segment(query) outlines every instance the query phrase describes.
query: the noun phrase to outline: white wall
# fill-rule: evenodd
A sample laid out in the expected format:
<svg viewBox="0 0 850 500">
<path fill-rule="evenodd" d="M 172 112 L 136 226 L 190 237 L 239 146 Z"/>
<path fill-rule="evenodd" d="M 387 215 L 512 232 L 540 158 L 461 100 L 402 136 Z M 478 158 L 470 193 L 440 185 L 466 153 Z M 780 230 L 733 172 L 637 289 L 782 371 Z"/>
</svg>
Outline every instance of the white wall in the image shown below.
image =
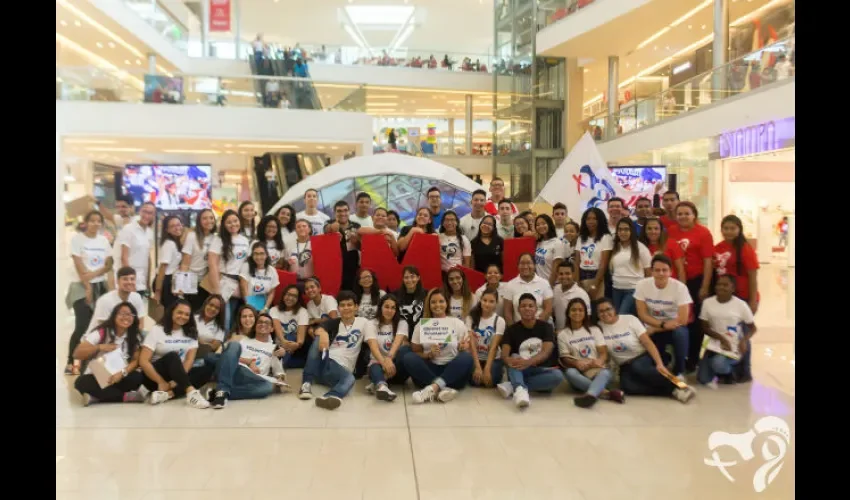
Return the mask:
<svg viewBox="0 0 850 500">
<path fill-rule="evenodd" d="M 538 54 L 546 55 L 548 51 L 608 23 L 617 18 L 650 2 L 652 0 L 598 0 L 561 20 L 546 27 L 536 35 L 536 47 Z"/>
<path fill-rule="evenodd" d="M 493 161 L 491 156 L 484 156 L 446 155 L 428 157 L 440 163 L 453 167 L 457 169 L 466 175 L 474 175 L 491 176 L 493 169 Z"/>
<path fill-rule="evenodd" d="M 316 63 L 310 63 L 310 75 L 314 81 L 325 83 L 351 83 L 399 87 L 432 88 L 436 90 L 460 90 L 469 91 L 492 92 L 494 83 L 492 74 L 484 73 L 471 73 L 432 69 L 395 67 L 363 66 L 358 65 L 350 66 Z M 506 83 L 499 88 L 506 88 L 510 84 Z"/>
<path fill-rule="evenodd" d="M 788 80 L 725 99 L 643 128 L 597 145 L 602 157 L 607 161 L 616 161 L 638 154 L 703 138 L 717 136 L 727 131 L 764 122 L 795 116 L 795 80 L 793 77 Z"/>
</svg>

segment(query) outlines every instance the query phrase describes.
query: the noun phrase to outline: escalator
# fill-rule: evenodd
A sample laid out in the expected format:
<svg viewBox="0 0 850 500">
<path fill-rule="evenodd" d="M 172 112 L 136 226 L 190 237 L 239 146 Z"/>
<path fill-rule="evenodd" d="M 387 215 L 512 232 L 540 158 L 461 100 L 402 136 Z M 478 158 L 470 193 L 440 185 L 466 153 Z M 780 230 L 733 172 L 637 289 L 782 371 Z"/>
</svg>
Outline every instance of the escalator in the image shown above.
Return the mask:
<svg viewBox="0 0 850 500">
<path fill-rule="evenodd" d="M 302 109 L 319 110 L 323 109 L 319 96 L 310 78 L 291 80 L 280 80 L 280 90 L 282 94 L 288 96 L 291 109 Z M 253 76 L 268 76 L 291 77 L 294 61 L 279 59 L 263 59 L 264 68 L 258 68 L 255 57 L 249 57 L 248 60 Z M 265 80 L 257 78 L 254 82 L 254 89 L 258 96 L 258 102 L 263 105 L 265 89 Z"/>
<path fill-rule="evenodd" d="M 265 214 L 271 210 L 289 188 L 325 167 L 327 159 L 325 154 L 301 153 L 267 153 L 254 159 L 254 198 L 260 201 L 260 211 Z"/>
</svg>

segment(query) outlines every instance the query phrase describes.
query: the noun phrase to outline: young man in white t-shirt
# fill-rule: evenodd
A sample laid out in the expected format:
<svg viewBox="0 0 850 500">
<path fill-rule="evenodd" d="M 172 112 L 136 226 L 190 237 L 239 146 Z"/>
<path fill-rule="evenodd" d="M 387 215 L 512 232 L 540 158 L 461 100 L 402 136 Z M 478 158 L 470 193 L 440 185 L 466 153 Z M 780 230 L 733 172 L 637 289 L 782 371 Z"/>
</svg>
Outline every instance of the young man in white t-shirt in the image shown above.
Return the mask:
<svg viewBox="0 0 850 500">
<path fill-rule="evenodd" d="M 285 380 L 285 374 L 278 357 L 286 353 L 284 349 L 276 347 L 272 340 L 273 320 L 268 313 L 260 313 L 255 324 L 255 338 L 244 337 L 237 341 L 228 342 L 216 364 L 216 388 L 211 402 L 214 409 L 220 409 L 225 407 L 229 399 L 263 399 L 273 392 L 275 384 L 262 377 L 271 375 L 281 381 Z"/>
<path fill-rule="evenodd" d="M 355 213 L 348 216 L 349 221 L 356 223 L 360 227 L 373 227 L 373 220 L 369 213 L 371 206 L 371 198 L 369 194 L 365 192 L 361 192 L 356 196 L 355 209 Z"/>
<path fill-rule="evenodd" d="M 151 203 L 144 203 L 139 210 L 139 218 L 125 226 L 118 235 L 115 246 L 120 247 L 120 262 L 117 263 L 119 267 L 131 266 L 136 270 L 136 289 L 140 294 L 149 293 L 150 280 L 152 276 L 151 271 L 151 248 L 154 242 L 154 231 L 153 227 L 156 213 L 155 206 Z M 148 310 L 140 311 L 140 315 L 146 315 Z"/>
<path fill-rule="evenodd" d="M 143 307 L 141 295 L 136 292 L 136 271 L 131 267 L 127 266 L 119 269 L 117 275 L 117 288 L 99 297 L 95 305 L 93 316 L 86 331 L 90 332 L 97 326 L 108 319 L 115 307 L 122 302 L 128 302 L 134 306 L 139 317 L 139 329 L 143 330 L 144 317 L 139 314 Z"/>
<path fill-rule="evenodd" d="M 565 204 L 558 202 L 553 207 L 553 220 L 558 238 L 564 239 L 564 232 L 566 224 L 570 221 L 567 208 Z"/>
<path fill-rule="evenodd" d="M 472 211 L 460 219 L 460 228 L 463 234 L 471 241 L 477 236 L 480 223 L 483 218 L 487 214 L 484 209 L 486 202 L 486 192 L 482 189 L 473 191 L 471 201 Z"/>
<path fill-rule="evenodd" d="M 312 235 L 319 235 L 323 234 L 325 224 L 330 220 L 329 216 L 317 210 L 319 199 L 317 190 L 311 188 L 306 191 L 304 195 L 305 206 L 305 210 L 296 214 L 296 220 L 301 219 L 307 220 L 310 224 L 312 229 Z"/>
<path fill-rule="evenodd" d="M 299 399 L 308 400 L 313 398 L 312 383 L 316 382 L 331 387 L 330 391 L 316 399 L 316 406 L 333 411 L 340 406 L 344 397 L 350 392 L 355 382 L 353 373 L 358 359 L 369 320 L 356 316 L 358 306 L 357 297 L 353 292 L 345 290 L 339 293 L 337 300 L 340 315 L 339 319 L 329 320 L 315 328 L 315 340 L 310 349 L 302 377 L 303 382 L 299 394 Z"/>
<path fill-rule="evenodd" d="M 516 210 L 512 202 L 508 199 L 503 199 L 498 204 L 498 221 L 496 229 L 499 235 L 504 239 L 509 239 L 513 238 L 514 234 L 513 216 Z"/>
</svg>

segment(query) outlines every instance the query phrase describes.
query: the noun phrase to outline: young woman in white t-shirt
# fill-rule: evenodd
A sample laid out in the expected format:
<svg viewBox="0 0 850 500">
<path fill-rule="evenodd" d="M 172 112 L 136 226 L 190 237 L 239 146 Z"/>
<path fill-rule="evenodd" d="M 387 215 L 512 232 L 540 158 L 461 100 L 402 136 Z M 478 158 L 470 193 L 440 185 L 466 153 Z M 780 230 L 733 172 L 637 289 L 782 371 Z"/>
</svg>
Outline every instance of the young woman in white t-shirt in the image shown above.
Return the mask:
<svg viewBox="0 0 850 500">
<path fill-rule="evenodd" d="M 579 236 L 575 250 L 575 273 L 579 278 L 579 283 L 588 293 L 592 300 L 604 296 L 604 279 L 613 246 L 613 241 L 609 231 L 608 222 L 604 212 L 600 208 L 592 207 L 582 214 Z"/>
<path fill-rule="evenodd" d="M 250 338 L 254 336 L 254 330 L 258 313 L 251 305 L 243 304 L 236 311 L 234 324 L 231 329 L 227 334 L 226 341 L 237 340 L 243 337 L 247 337 Z"/>
<path fill-rule="evenodd" d="M 256 232 L 255 219 L 256 213 L 254 205 L 251 201 L 243 201 L 238 208 L 238 214 L 241 224 L 240 232 L 250 241 L 256 239 Z"/>
<path fill-rule="evenodd" d="M 500 301 L 497 290 L 484 290 L 481 295 L 478 303 L 474 306 L 465 320 L 466 327 L 472 334 L 470 338 L 470 351 L 475 353 L 470 383 L 474 386 L 493 387 L 502 382 L 504 367 L 499 346 L 506 327 L 505 320 L 496 313 L 497 305 Z"/>
<path fill-rule="evenodd" d="M 221 294 L 227 302 L 225 323 L 228 330 L 231 326 L 233 314 L 242 302 L 241 293 L 239 285 L 239 274 L 242 264 L 248 259 L 250 242 L 241 232 L 241 222 L 238 214 L 232 210 L 227 210 L 222 217 L 218 237 L 211 243 L 208 258 L 210 282 L 211 289 L 207 290 L 212 294 Z"/>
<path fill-rule="evenodd" d="M 198 336 L 197 327 L 188 302 L 178 298 L 166 311 L 161 321 L 149 331 L 144 339 L 138 362 L 144 374 L 143 384 L 150 392 L 148 402 L 155 405 L 177 397 L 185 395 L 187 404 L 195 408 L 202 409 L 209 408 L 210 404 L 192 384 L 189 375 L 195 360 L 198 344 L 197 340 Z"/>
<path fill-rule="evenodd" d="M 733 373 L 736 368 L 749 361 L 749 354 L 751 350 L 750 340 L 757 330 L 754 320 L 754 316 L 747 302 L 735 296 L 736 281 L 733 275 L 717 275 L 715 286 L 715 295 L 706 299 L 703 303 L 699 318 L 706 340 L 704 344 L 706 348 L 700 361 L 697 376 L 699 383 L 708 385 L 713 388 L 717 388 L 717 378 L 726 383 L 735 383 L 738 379 Z M 717 345 L 728 354 L 716 352 Z"/>
<path fill-rule="evenodd" d="M 278 219 L 273 216 L 265 216 L 260 221 L 257 227 L 257 241 L 264 243 L 268 254 L 268 263 L 273 267 L 282 268 L 281 256 L 283 255 L 284 249 L 283 234 Z"/>
<path fill-rule="evenodd" d="M 335 298 L 329 295 L 322 294 L 321 284 L 317 278 L 310 278 L 304 283 L 305 294 L 308 300 L 306 306 L 310 320 L 310 326 L 307 331 L 309 335 L 313 335 L 312 331 L 315 326 L 320 324 L 329 319 L 334 319 L 339 318 L 338 304 Z"/>
<path fill-rule="evenodd" d="M 288 204 L 279 208 L 276 214 L 281 233 L 284 238 L 295 233 L 296 213 L 295 208 Z"/>
<path fill-rule="evenodd" d="M 446 294 L 449 298 L 449 306 L 448 315 L 462 320 L 468 316 L 475 305 L 475 298 L 471 292 L 469 285 L 464 272 L 460 269 L 452 269 L 446 274 L 445 288 Z"/>
<path fill-rule="evenodd" d="M 283 290 L 278 306 L 271 309 L 270 313 L 274 321 L 273 325 L 276 339 L 281 346 L 286 352 L 282 359 L 284 368 L 304 368 L 312 339 L 306 332 L 309 325 L 309 316 L 306 308 L 301 305 L 301 294 L 296 285 L 289 285 Z"/>
<path fill-rule="evenodd" d="M 378 314 L 376 318 L 369 322 L 364 338 L 370 350 L 370 358 L 368 368 L 368 372 L 371 383 L 367 387 L 367 391 L 373 392 L 378 400 L 387 401 L 393 401 L 398 396 L 388 388 L 388 384 L 404 384 L 408 377 L 402 362 L 404 355 L 409 352 L 408 341 L 409 333 L 407 323 L 401 319 L 398 299 L 393 294 L 383 295 L 378 304 Z"/>
<path fill-rule="evenodd" d="M 441 226 L 439 231 L 441 263 L 441 269 L 445 273 L 450 269 L 457 266 L 463 266 L 471 269 L 471 244 L 468 238 L 462 234 L 462 231 L 459 226 L 459 220 L 457 214 L 453 211 L 447 210 L 444 214 L 441 220 Z"/>
<path fill-rule="evenodd" d="M 595 304 L 599 320 L 599 326 L 611 357 L 620 369 L 620 387 L 625 394 L 634 395 L 649 395 L 673 397 L 685 404 L 695 396 L 695 391 L 689 387 L 680 388 L 672 382 L 676 378 L 666 367 L 658 350 L 640 320 L 633 315 L 618 315 L 610 298 L 601 298 Z"/>
<path fill-rule="evenodd" d="M 121 302 L 112 311 L 108 319 L 86 334 L 73 353 L 74 358 L 82 361 L 90 360 L 120 348 L 126 367 L 111 376 L 107 387 L 101 388 L 95 377 L 88 368 L 85 374 L 76 379 L 74 386 L 81 395 L 83 407 L 98 402 L 142 402 L 144 399 L 137 390 L 143 381 L 143 375 L 137 370 L 141 340 L 138 313 L 134 306 L 128 302 Z"/>
<path fill-rule="evenodd" d="M 613 374 L 606 368 L 608 357 L 608 350 L 600 329 L 590 324 L 590 316 L 583 298 L 577 297 L 570 300 L 566 308 L 568 321 L 565 328 L 557 334 L 560 363 L 566 368 L 565 376 L 572 388 L 585 393 L 574 398 L 575 405 L 586 409 L 592 407 L 599 398 L 606 399 L 620 403 L 626 401 L 621 390 L 606 390 Z"/>
<path fill-rule="evenodd" d="M 80 373 L 74 364 L 73 353 L 85 333 L 93 315 L 97 299 L 108 291 L 107 275 L 112 267 L 112 249 L 106 237 L 100 234 L 104 219 L 98 211 L 91 211 L 85 217 L 85 231 L 74 235 L 71 241 L 71 254 L 75 272 L 66 297 L 66 306 L 74 309 L 75 319 L 75 328 L 70 339 L 65 375 L 72 375 Z"/>
<path fill-rule="evenodd" d="M 226 334 L 225 325 L 225 300 L 219 295 L 210 295 L 202 304 L 195 317 L 196 324 L 198 328 L 198 336 L 199 348 L 196 358 L 201 359 L 207 354 L 216 352 L 222 345 L 225 339 Z"/>
<path fill-rule="evenodd" d="M 297 279 L 302 283 L 306 280 L 313 277 L 314 271 L 311 242 L 312 227 L 309 221 L 302 219 L 298 219 L 295 225 L 295 236 L 287 239 L 285 243 L 285 248 L 280 260 L 286 260 L 285 264 L 281 264 L 282 268 L 297 274 Z"/>
<path fill-rule="evenodd" d="M 411 339 L 411 351 L 404 356 L 403 361 L 405 368 L 417 386 L 423 388 L 412 394 L 413 404 L 420 404 L 437 400 L 446 403 L 456 398 L 458 390 L 465 386 L 472 370 L 473 358 L 469 351 L 470 342 L 467 328 L 463 321 L 448 315 L 448 302 L 445 292 L 440 289 L 432 289 L 426 297 L 423 317 L 414 329 Z M 442 341 L 434 341 L 438 337 Z"/>
<path fill-rule="evenodd" d="M 194 272 L 198 277 L 198 294 L 183 294 L 190 303 L 194 312 L 199 312 L 210 293 L 199 285 L 204 279 L 208 271 L 208 254 L 210 247 L 216 236 L 216 220 L 214 212 L 210 209 L 203 209 L 198 213 L 194 230 L 186 232 L 186 236 L 182 248 L 182 258 L 179 269 L 183 272 Z"/>
<path fill-rule="evenodd" d="M 544 214 L 536 216 L 535 223 L 535 229 L 537 237 L 537 243 L 535 256 L 536 274 L 550 283 L 550 286 L 554 286 L 557 281 L 557 270 L 559 265 L 568 255 L 569 249 L 557 235 L 554 223 L 549 215 Z"/>
<path fill-rule="evenodd" d="M 616 225 L 616 238 L 609 263 L 609 270 L 612 278 L 612 298 L 619 314 L 629 314 L 633 315 L 637 314 L 633 295 L 638 282 L 650 275 L 651 254 L 646 246 L 639 242 L 633 223 L 630 218 L 622 218 Z"/>
<path fill-rule="evenodd" d="M 267 312 L 272 306 L 276 289 L 279 284 L 279 277 L 276 270 L 270 263 L 265 245 L 261 242 L 255 242 L 251 248 L 251 254 L 247 260 L 241 267 L 239 275 L 240 290 L 247 303 L 251 305 L 260 312 Z"/>
<path fill-rule="evenodd" d="M 385 295 L 384 291 L 380 289 L 376 272 L 369 269 L 361 269 L 358 273 L 358 280 L 354 285 L 352 290 L 360 302 L 356 316 L 372 320 L 376 318 L 378 310 L 378 303 L 381 297 Z"/>
<path fill-rule="evenodd" d="M 504 306 L 501 299 L 503 290 L 506 284 L 502 282 L 503 273 L 500 266 L 494 263 L 489 265 L 486 269 L 485 277 L 486 283 L 477 289 L 473 295 L 475 303 L 479 303 L 484 292 L 487 291 L 493 291 L 497 292 L 499 299 L 496 308 L 495 313 L 501 317 L 503 317 Z"/>
<path fill-rule="evenodd" d="M 179 217 L 175 215 L 171 215 L 164 218 L 162 222 L 162 233 L 160 237 L 161 244 L 159 255 L 159 263 L 155 282 L 153 299 L 167 308 L 178 298 L 172 291 L 172 280 L 174 272 L 178 270 L 182 257 L 182 247 L 183 225 Z"/>
</svg>

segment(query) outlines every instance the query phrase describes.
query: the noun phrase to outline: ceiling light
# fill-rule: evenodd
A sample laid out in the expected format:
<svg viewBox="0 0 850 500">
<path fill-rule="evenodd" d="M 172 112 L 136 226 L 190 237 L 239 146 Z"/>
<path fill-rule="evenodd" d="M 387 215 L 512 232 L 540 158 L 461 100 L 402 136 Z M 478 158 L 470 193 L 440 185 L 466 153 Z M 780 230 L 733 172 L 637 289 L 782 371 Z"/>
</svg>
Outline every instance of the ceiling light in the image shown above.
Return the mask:
<svg viewBox="0 0 850 500">
<path fill-rule="evenodd" d="M 686 27 L 688 27 L 688 29 L 692 29 L 692 25 L 690 24 Z"/>
<path fill-rule="evenodd" d="M 136 59 L 135 61 L 136 65 L 140 65 L 142 64 L 140 59 Z"/>
<path fill-rule="evenodd" d="M 76 180 L 74 176 L 70 174 L 66 174 L 64 177 L 64 182 L 75 182 Z"/>
<path fill-rule="evenodd" d="M 399 97 L 398 95 L 376 94 L 371 94 L 366 96 L 367 100 L 370 99 L 394 99 Z"/>
<path fill-rule="evenodd" d="M 338 146 L 332 146 L 331 149 L 333 150 L 337 150 L 338 148 Z"/>
<path fill-rule="evenodd" d="M 118 141 L 110 140 L 88 139 L 65 139 L 65 144 L 114 144 Z"/>
<path fill-rule="evenodd" d="M 67 26 L 67 22 L 63 20 L 60 20 L 60 25 L 63 26 Z"/>
<path fill-rule="evenodd" d="M 75 20 L 74 23 L 75 26 L 77 27 L 81 27 L 81 22 L 79 20 Z"/>
<path fill-rule="evenodd" d="M 656 47 L 655 45 L 653 48 L 654 51 L 658 49 L 657 45 Z"/>
<path fill-rule="evenodd" d="M 125 65 L 130 65 L 130 61 L 125 59 L 124 61 Z"/>
<path fill-rule="evenodd" d="M 111 42 L 108 42 L 108 46 L 111 48 L 115 48 L 115 43 Z"/>
<path fill-rule="evenodd" d="M 96 152 L 144 152 L 144 149 L 136 148 L 123 148 L 119 147 L 115 148 L 105 147 L 95 147 L 93 148 L 86 148 L 87 151 Z"/>
<path fill-rule="evenodd" d="M 97 47 L 102 49 L 104 47 L 102 43 L 101 42 L 97 42 L 96 45 Z"/>
<path fill-rule="evenodd" d="M 702 30 L 705 30 L 706 29 L 706 25 L 704 23 L 701 27 Z"/>
<path fill-rule="evenodd" d="M 202 150 L 180 149 L 173 149 L 171 150 L 164 150 L 165 153 L 184 154 L 218 154 L 221 152 L 218 150 Z"/>
<path fill-rule="evenodd" d="M 326 149 L 325 146 L 317 146 L 317 149 L 322 150 Z"/>
<path fill-rule="evenodd" d="M 252 149 L 296 149 L 299 147 L 296 145 L 290 145 L 268 144 L 238 144 L 237 147 L 247 148 Z"/>
</svg>

